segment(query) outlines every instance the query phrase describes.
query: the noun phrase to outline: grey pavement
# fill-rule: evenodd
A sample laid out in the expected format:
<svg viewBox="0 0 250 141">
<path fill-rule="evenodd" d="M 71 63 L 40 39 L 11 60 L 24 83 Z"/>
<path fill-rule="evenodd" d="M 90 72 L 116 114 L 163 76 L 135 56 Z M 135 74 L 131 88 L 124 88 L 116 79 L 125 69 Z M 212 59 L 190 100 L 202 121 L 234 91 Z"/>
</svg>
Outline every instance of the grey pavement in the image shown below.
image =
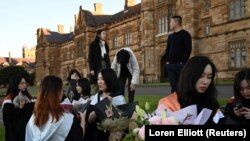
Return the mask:
<svg viewBox="0 0 250 141">
<path fill-rule="evenodd" d="M 158 95 L 163 97 L 168 95 L 169 93 L 170 95 L 170 90 L 171 90 L 169 86 L 165 85 L 167 86 L 137 86 L 136 89 L 135 95 L 141 96 L 145 96 Z M 227 85 L 219 85 L 217 86 L 218 92 L 219 93 L 218 98 L 229 98 L 233 96 L 233 86 L 229 84 Z M 0 123 L 1 125 L 3 121 L 2 120 L 2 109 L 0 105 Z"/>
<path fill-rule="evenodd" d="M 140 96 L 138 95 L 144 96 L 149 95 L 147 96 L 154 95 L 158 95 L 163 97 L 169 95 L 171 91 L 171 90 L 170 86 L 166 86 L 168 85 L 164 86 L 150 86 L 152 87 L 140 86 L 136 87 L 135 95 L 136 95 Z M 225 85 L 219 85 L 217 86 L 218 94 L 218 98 L 229 98 L 233 96 L 233 85 L 231 84 L 227 84 Z"/>
</svg>

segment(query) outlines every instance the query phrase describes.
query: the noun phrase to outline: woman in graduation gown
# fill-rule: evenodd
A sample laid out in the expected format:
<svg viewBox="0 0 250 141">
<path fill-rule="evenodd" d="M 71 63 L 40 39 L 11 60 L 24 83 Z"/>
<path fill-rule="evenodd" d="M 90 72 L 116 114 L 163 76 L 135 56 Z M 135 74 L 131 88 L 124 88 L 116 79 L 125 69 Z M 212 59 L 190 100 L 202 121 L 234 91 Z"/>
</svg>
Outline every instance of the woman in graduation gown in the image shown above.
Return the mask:
<svg viewBox="0 0 250 141">
<path fill-rule="evenodd" d="M 85 127 L 85 118 L 86 112 L 80 113 L 80 122 L 75 118 L 73 114 L 65 112 L 61 106 L 60 107 L 60 102 L 63 96 L 63 84 L 61 78 L 54 76 L 50 75 L 45 77 L 42 81 L 39 89 L 38 96 L 37 100 L 35 105 L 34 112 L 29 121 L 26 128 L 26 135 L 25 137 L 26 141 L 64 141 L 82 141 L 84 137 Z"/>
<path fill-rule="evenodd" d="M 5 128 L 5 141 L 24 141 L 25 139 L 25 128 L 28 121 L 32 113 L 34 105 L 34 102 L 32 102 L 32 97 L 28 91 L 27 88 L 27 80 L 25 76 L 19 76 L 17 75 L 10 78 L 9 83 L 6 94 L 6 96 L 4 99 L 2 106 L 3 117 L 3 121 Z"/>
<path fill-rule="evenodd" d="M 118 95 L 117 90 L 118 92 L 119 86 L 118 79 L 116 74 L 113 69 L 109 68 L 104 68 L 106 69 L 102 69 L 98 75 L 98 79 L 97 83 L 99 87 L 100 91 L 96 94 L 91 97 L 91 105 L 88 110 L 88 127 L 86 131 L 86 136 L 88 136 L 88 140 L 95 141 L 108 141 L 109 134 L 107 131 L 105 132 L 97 129 L 97 127 L 96 123 L 101 121 L 104 118 L 102 117 L 98 117 L 95 112 L 94 109 L 94 105 L 98 104 L 101 101 L 106 98 L 108 98 L 113 105 L 114 106 L 122 105 L 126 103 L 125 99 L 123 95 Z"/>
</svg>

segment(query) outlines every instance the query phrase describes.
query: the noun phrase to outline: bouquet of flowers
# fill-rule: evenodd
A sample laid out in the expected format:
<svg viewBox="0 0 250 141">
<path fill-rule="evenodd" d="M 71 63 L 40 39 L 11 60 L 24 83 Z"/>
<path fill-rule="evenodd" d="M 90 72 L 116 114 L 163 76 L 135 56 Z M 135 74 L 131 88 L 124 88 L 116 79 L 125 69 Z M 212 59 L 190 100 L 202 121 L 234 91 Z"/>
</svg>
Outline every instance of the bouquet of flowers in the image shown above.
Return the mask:
<svg viewBox="0 0 250 141">
<path fill-rule="evenodd" d="M 202 125 L 206 123 L 212 112 L 210 109 L 208 109 L 204 108 L 197 116 L 197 107 L 196 105 L 192 105 L 175 112 L 170 111 L 163 107 L 158 107 L 153 113 L 149 113 L 147 112 L 150 106 L 147 101 L 144 108 L 146 109 L 143 109 L 139 106 L 137 104 L 136 109 L 136 116 L 133 117 L 134 125 L 131 127 L 130 125 L 130 132 L 125 136 L 124 141 L 132 140 L 136 140 L 143 141 L 145 138 L 145 125 Z"/>
<path fill-rule="evenodd" d="M 112 105 L 112 103 L 107 99 L 103 99 L 102 101 L 95 105 L 95 111 L 97 115 L 101 122 L 97 123 L 97 128 L 100 130 L 109 131 L 110 133 L 109 137 L 109 141 L 117 141 L 117 139 L 120 139 L 124 133 L 124 132 L 128 127 L 130 120 L 127 116 L 122 116 L 122 115 L 118 109 Z"/>
</svg>

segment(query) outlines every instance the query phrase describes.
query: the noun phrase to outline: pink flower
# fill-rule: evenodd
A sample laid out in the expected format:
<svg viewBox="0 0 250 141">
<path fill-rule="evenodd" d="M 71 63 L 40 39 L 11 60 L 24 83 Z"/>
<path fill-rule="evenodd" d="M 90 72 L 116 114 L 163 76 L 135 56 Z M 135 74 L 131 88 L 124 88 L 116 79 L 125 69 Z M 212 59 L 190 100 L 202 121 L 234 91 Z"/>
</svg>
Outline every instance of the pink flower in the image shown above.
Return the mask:
<svg viewBox="0 0 250 141">
<path fill-rule="evenodd" d="M 143 125 L 140 129 L 138 134 L 140 135 L 138 136 L 144 140 L 145 138 L 145 125 Z"/>
<path fill-rule="evenodd" d="M 150 124 L 155 125 L 161 125 L 162 123 L 162 118 L 159 116 L 154 116 L 149 119 Z"/>
<path fill-rule="evenodd" d="M 171 116 L 172 117 L 163 118 L 162 121 L 162 125 L 179 125 L 179 123 L 177 119 L 175 117 Z"/>
</svg>

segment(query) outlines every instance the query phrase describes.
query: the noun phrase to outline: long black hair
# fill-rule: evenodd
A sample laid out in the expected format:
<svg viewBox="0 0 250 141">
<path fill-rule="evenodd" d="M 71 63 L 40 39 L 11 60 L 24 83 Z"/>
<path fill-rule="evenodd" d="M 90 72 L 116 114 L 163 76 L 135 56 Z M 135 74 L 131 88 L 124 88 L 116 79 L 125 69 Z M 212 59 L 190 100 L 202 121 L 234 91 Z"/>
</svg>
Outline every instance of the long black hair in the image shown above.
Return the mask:
<svg viewBox="0 0 250 141">
<path fill-rule="evenodd" d="M 219 104 L 217 100 L 217 90 L 214 83 L 214 79 L 217 71 L 215 66 L 211 60 L 208 57 L 204 56 L 194 56 L 186 63 L 181 72 L 181 73 L 177 89 L 178 100 L 179 100 L 181 107 L 185 107 L 194 104 L 196 104 L 198 108 L 198 113 L 203 108 L 208 108 L 212 110 L 214 115 L 217 110 L 218 110 L 219 106 Z M 196 90 L 196 84 L 198 80 L 202 75 L 203 72 L 207 65 L 210 65 L 212 69 L 211 83 L 210 84 L 205 92 L 201 94 Z"/>
<path fill-rule="evenodd" d="M 106 88 L 105 92 L 111 92 L 111 96 L 114 97 L 116 95 L 119 88 L 119 85 L 117 76 L 113 69 L 109 68 L 105 68 L 100 71 L 100 72 L 103 78 L 103 79 L 107 86 L 107 90 Z"/>
<path fill-rule="evenodd" d="M 82 92 L 83 96 L 89 96 L 90 98 L 91 92 L 91 87 L 90 82 L 87 78 L 83 78 L 81 79 L 80 79 L 77 81 L 78 85 L 82 88 Z"/>
<path fill-rule="evenodd" d="M 7 89 L 6 96 L 9 95 L 10 95 L 12 102 L 14 98 L 18 95 L 20 91 L 18 87 L 22 79 L 26 79 L 25 80 L 27 84 L 28 80 L 26 76 L 16 75 L 12 76 L 9 80 L 8 88 Z M 27 88 L 23 91 L 22 90 L 22 94 L 27 96 L 30 100 L 32 97 L 28 91 Z"/>
<path fill-rule="evenodd" d="M 72 69 L 69 73 L 67 79 L 68 83 L 71 79 L 71 75 L 75 73 L 79 76 L 79 79 L 83 78 L 82 77 L 79 71 L 75 69 Z"/>
<path fill-rule="evenodd" d="M 246 80 L 249 86 L 250 84 L 250 69 L 245 69 L 240 71 L 235 75 L 234 82 L 234 96 L 236 100 L 236 101 L 241 102 L 245 101 L 245 98 L 241 95 L 240 91 L 241 87 L 241 82 L 244 80 Z"/>
<path fill-rule="evenodd" d="M 100 43 L 100 37 L 102 32 L 106 30 L 103 29 L 99 29 L 98 31 L 97 29 L 96 36 L 94 42 L 99 43 Z"/>
</svg>

